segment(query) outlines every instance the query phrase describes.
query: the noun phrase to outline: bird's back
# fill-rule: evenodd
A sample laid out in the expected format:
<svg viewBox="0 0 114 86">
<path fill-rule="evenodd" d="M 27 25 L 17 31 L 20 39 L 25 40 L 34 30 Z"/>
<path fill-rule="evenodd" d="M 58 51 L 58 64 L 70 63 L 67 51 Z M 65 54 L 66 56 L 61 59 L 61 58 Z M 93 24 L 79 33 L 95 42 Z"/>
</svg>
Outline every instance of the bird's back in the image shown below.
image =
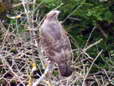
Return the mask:
<svg viewBox="0 0 114 86">
<path fill-rule="evenodd" d="M 50 21 L 52 22 L 45 22 L 44 25 L 42 25 L 40 33 L 41 31 L 41 37 L 42 41 L 41 39 L 41 44 L 46 54 L 49 58 L 50 59 L 54 61 L 55 63 L 55 61 L 59 63 L 61 62 L 65 62 L 66 60 L 71 59 L 71 47 L 70 42 L 67 35 L 66 35 L 64 30 L 60 23 L 58 22 L 54 22 Z"/>
</svg>

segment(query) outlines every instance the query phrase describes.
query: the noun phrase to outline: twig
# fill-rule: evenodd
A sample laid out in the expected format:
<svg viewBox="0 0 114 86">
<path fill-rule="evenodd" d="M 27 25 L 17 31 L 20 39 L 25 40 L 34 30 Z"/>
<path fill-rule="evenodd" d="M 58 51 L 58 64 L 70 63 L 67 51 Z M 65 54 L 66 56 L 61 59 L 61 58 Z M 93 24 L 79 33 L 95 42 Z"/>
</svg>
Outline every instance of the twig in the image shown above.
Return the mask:
<svg viewBox="0 0 114 86">
<path fill-rule="evenodd" d="M 86 52 L 87 50 L 101 42 L 103 39 L 101 39 L 99 40 L 94 43 L 90 45 L 86 48 L 82 49 L 80 54 L 79 55 L 76 60 L 80 57 L 81 54 L 85 54 L 89 59 L 93 60 L 93 58 L 91 58 L 91 56 L 87 53 Z M 75 51 L 75 50 L 74 49 L 74 51 Z"/>
<path fill-rule="evenodd" d="M 42 80 L 43 82 L 43 80 L 48 72 L 51 70 L 52 70 L 53 66 L 52 64 L 49 64 L 47 68 L 45 70 L 43 75 L 42 73 L 42 76 L 34 82 L 32 86 L 37 86 Z"/>
<path fill-rule="evenodd" d="M 103 36 L 104 36 L 107 40 L 108 36 L 103 29 L 99 26 L 98 28 Z"/>
<path fill-rule="evenodd" d="M 16 78 L 17 79 L 25 86 L 23 82 L 18 75 L 14 72 L 12 68 L 6 60 L 4 57 L 3 59 L 1 55 L 0 57 L 2 60 L 2 64 L 3 62 L 6 66 L 7 64 L 7 66 L 12 73 L 13 73 Z"/>
<path fill-rule="evenodd" d="M 88 71 L 85 76 L 83 81 L 82 86 L 85 86 L 85 81 L 90 71 L 98 57 L 100 56 L 103 51 L 104 50 L 101 50 L 93 61 Z"/>
<path fill-rule="evenodd" d="M 53 9 L 53 10 L 56 9 L 60 8 L 64 3 L 61 3 L 60 5 Z"/>
<path fill-rule="evenodd" d="M 96 28 L 96 27 L 95 25 L 92 29 L 92 30 L 89 36 L 85 45 L 85 48 L 87 46 L 90 39 L 92 35 L 92 34 Z"/>
<path fill-rule="evenodd" d="M 64 19 L 62 23 L 64 23 L 70 16 L 82 6 L 85 1 L 86 0 L 83 0 L 81 4 L 75 9 Z"/>
<path fill-rule="evenodd" d="M 1 21 L 0 22 L 0 28 L 3 33 L 7 31 L 5 27 Z"/>
<path fill-rule="evenodd" d="M 83 49 L 84 53 L 85 52 L 90 48 L 100 43 L 103 39 L 101 39 L 99 40 L 94 43 L 90 45 L 86 48 Z"/>
<path fill-rule="evenodd" d="M 20 3 L 16 3 L 18 4 L 14 4 L 13 3 L 12 8 L 18 7 L 24 4 Z M 29 4 L 30 5 L 35 3 L 33 2 L 25 2 L 25 4 Z"/>
</svg>

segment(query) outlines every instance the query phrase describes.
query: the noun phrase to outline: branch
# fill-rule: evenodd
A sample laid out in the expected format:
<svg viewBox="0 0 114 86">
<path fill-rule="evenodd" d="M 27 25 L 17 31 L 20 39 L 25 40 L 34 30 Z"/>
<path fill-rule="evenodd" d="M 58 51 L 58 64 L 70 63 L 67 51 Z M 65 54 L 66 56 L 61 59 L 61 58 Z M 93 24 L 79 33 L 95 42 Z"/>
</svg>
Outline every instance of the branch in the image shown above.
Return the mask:
<svg viewBox="0 0 114 86">
<path fill-rule="evenodd" d="M 50 63 L 46 69 L 45 70 L 43 75 L 42 73 L 42 76 L 34 82 L 32 86 L 36 86 L 43 80 L 44 80 L 45 77 L 47 73 L 53 69 L 53 65 L 51 64 Z"/>
<path fill-rule="evenodd" d="M 90 71 L 98 57 L 100 56 L 103 51 L 104 50 L 101 50 L 93 61 L 92 64 L 91 64 L 89 69 L 85 76 L 83 81 L 82 86 L 85 86 L 85 81 Z"/>
<path fill-rule="evenodd" d="M 83 49 L 84 53 L 85 52 L 90 48 L 100 43 L 103 39 L 101 39 L 99 40 L 94 43 L 90 45 L 86 48 Z"/>
</svg>

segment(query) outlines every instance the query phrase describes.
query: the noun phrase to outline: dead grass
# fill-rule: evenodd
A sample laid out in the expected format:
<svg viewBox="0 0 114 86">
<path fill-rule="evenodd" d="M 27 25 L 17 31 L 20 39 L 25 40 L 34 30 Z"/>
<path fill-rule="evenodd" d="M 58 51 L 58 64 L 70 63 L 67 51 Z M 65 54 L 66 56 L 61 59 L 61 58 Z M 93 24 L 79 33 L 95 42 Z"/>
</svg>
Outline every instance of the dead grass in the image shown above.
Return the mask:
<svg viewBox="0 0 114 86">
<path fill-rule="evenodd" d="M 75 70 L 71 76 L 66 78 L 61 76 L 60 75 L 57 69 L 57 68 L 56 64 L 53 68 L 49 63 L 49 62 L 46 57 L 42 55 L 42 51 L 38 43 L 38 29 L 41 24 L 43 20 L 43 18 L 41 21 L 40 15 L 38 10 L 37 12 L 35 11 L 39 8 L 35 8 L 38 7 L 42 4 L 40 2 L 39 5 L 35 4 L 36 0 L 34 0 L 31 2 L 28 3 L 32 3 L 32 9 L 30 9 L 29 4 L 24 4 L 26 3 L 25 0 L 22 0 L 21 3 L 23 7 L 23 12 L 20 12 L 20 14 L 25 14 L 24 19 L 26 19 L 26 23 L 23 24 L 24 28 L 26 28 L 26 32 L 23 32 L 19 33 L 18 30 L 19 28 L 16 27 L 22 27 L 21 23 L 23 22 L 23 18 L 22 16 L 18 17 L 17 16 L 9 17 L 12 21 L 13 19 L 17 21 L 20 19 L 20 23 L 18 26 L 18 23 L 12 26 L 12 24 L 10 24 L 6 27 L 1 21 L 0 23 L 0 27 L 2 34 L 2 41 L 0 44 L 0 85 L 3 86 L 110 86 L 113 80 L 109 75 L 114 73 L 111 73 L 105 70 L 105 69 L 93 74 L 90 74 L 90 71 L 94 64 L 94 63 L 97 59 L 101 55 L 103 50 L 99 51 L 95 58 L 93 59 L 87 52 L 89 49 L 99 44 L 102 40 L 102 39 L 99 40 L 92 44 L 88 45 L 88 42 L 91 36 L 94 31 L 91 32 L 86 43 L 84 48 L 82 50 L 79 46 L 75 45 L 78 48 L 73 50 L 73 53 L 75 53 L 75 55 L 72 60 L 72 65 L 75 69 Z M 35 19 L 34 21 L 34 16 L 39 16 Z M 37 26 L 34 26 L 34 24 L 37 24 Z M 12 31 L 9 30 L 12 29 Z M 71 39 L 72 41 L 74 40 L 72 39 Z"/>
</svg>

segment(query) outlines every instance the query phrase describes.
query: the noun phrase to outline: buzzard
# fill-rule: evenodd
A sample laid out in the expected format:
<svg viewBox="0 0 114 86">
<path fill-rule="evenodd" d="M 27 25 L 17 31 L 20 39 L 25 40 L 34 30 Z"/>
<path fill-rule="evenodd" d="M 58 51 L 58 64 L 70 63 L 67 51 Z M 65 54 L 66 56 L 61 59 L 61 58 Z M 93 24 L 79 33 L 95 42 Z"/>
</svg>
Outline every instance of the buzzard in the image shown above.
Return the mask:
<svg viewBox="0 0 114 86">
<path fill-rule="evenodd" d="M 58 19 L 58 14 L 59 16 L 60 11 L 56 10 L 53 10 L 49 12 L 46 16 L 41 26 L 39 31 L 40 35 L 40 43 L 42 50 L 43 48 L 44 53 L 49 60 L 53 63 L 59 64 L 58 65 L 59 69 L 62 76 L 66 76 L 66 77 L 71 75 L 72 73 L 72 68 L 70 66 L 72 55 L 71 51 L 72 53 L 72 51 L 70 42 L 68 37 L 66 33 L 66 32 L 61 24 Z"/>
</svg>

